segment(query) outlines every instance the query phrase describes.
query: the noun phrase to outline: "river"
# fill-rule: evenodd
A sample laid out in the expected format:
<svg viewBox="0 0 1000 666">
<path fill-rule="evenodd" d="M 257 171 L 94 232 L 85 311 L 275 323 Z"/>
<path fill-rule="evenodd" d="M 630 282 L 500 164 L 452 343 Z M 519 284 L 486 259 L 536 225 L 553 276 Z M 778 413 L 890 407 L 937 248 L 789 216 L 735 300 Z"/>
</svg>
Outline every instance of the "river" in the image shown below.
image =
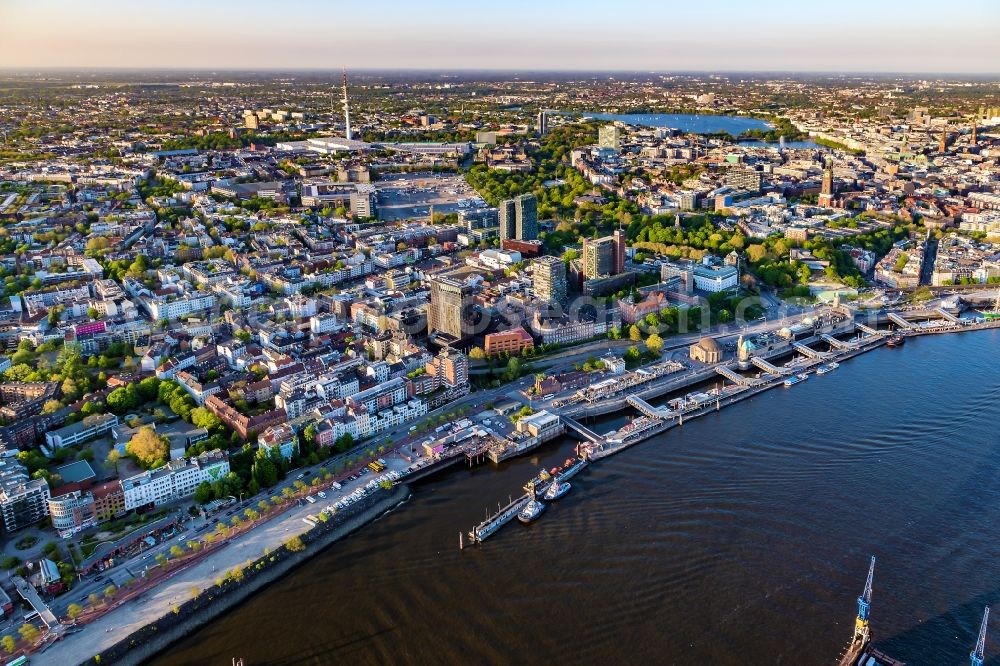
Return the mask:
<svg viewBox="0 0 1000 666">
<path fill-rule="evenodd" d="M 966 663 L 984 605 L 1000 603 L 1000 570 L 996 527 L 1000 522 L 1000 372 L 1000 330 L 910 339 L 900 350 L 883 348 L 845 362 L 837 371 L 790 388 L 778 388 L 687 424 L 593 466 L 572 481 L 573 490 L 530 527 L 511 523 L 483 545 L 458 551 L 458 537 L 543 466 L 560 463 L 572 449 L 569 439 L 549 445 L 537 456 L 447 473 L 417 485 L 408 504 L 345 540 L 152 662 L 157 666 L 228 663 L 242 656 L 247 664 L 538 664 L 553 661 L 577 664 L 832 664 L 849 638 L 870 554 L 877 555 L 871 616 L 876 644 L 908 664 Z M 624 421 L 621 416 L 595 424 L 603 432 Z"/>
</svg>

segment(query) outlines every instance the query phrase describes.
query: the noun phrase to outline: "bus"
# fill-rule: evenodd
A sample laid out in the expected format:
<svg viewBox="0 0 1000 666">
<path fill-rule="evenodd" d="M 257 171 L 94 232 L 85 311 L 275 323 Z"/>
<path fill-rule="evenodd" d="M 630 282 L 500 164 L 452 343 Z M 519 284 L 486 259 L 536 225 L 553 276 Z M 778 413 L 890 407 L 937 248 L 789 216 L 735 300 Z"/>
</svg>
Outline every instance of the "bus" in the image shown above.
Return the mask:
<svg viewBox="0 0 1000 666">
<path fill-rule="evenodd" d="M 23 655 L 11 661 L 7 662 L 6 666 L 23 666 L 29 663 L 28 657 Z"/>
<path fill-rule="evenodd" d="M 372 472 L 376 473 L 380 473 L 386 469 L 386 466 L 382 463 L 376 460 L 369 463 L 368 467 Z"/>
</svg>

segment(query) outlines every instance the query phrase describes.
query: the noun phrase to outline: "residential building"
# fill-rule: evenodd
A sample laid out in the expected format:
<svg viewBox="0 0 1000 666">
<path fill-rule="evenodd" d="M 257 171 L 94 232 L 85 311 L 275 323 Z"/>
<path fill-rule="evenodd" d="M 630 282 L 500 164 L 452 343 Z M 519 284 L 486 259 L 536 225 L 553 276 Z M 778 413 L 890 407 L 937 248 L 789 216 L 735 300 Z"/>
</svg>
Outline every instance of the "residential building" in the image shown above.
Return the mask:
<svg viewBox="0 0 1000 666">
<path fill-rule="evenodd" d="M 83 418 L 82 420 L 59 429 L 45 433 L 46 441 L 45 447 L 46 454 L 51 455 L 56 449 L 85 442 L 103 435 L 108 432 L 120 422 L 115 414 L 95 414 Z"/>
<path fill-rule="evenodd" d="M 230 472 L 228 455 L 220 450 L 206 452 L 197 457 L 174 460 L 160 468 L 143 472 L 120 481 L 127 511 L 157 506 L 172 501 L 190 497 L 200 483 L 217 481 Z"/>
<path fill-rule="evenodd" d="M 600 127 L 598 131 L 598 146 L 616 151 L 621 150 L 621 129 L 617 125 L 609 124 Z"/>
<path fill-rule="evenodd" d="M 445 346 L 425 367 L 427 374 L 434 378 L 434 388 L 444 385 L 451 387 L 458 386 L 465 386 L 468 382 L 468 359 L 464 353 Z"/>
<path fill-rule="evenodd" d="M 584 276 L 588 279 L 617 275 L 624 271 L 626 238 L 623 230 L 616 230 L 613 235 L 595 239 L 584 239 L 582 260 Z"/>
<path fill-rule="evenodd" d="M 566 268 L 565 264 L 560 258 L 546 255 L 535 259 L 532 263 L 533 289 L 536 296 L 541 299 L 553 303 L 564 303 L 567 296 L 567 289 Z"/>
<path fill-rule="evenodd" d="M 428 311 L 428 333 L 442 333 L 455 340 L 461 340 L 467 337 L 471 332 L 471 310 L 473 306 L 472 297 L 473 289 L 462 281 L 446 277 L 435 277 L 430 280 L 430 303 Z"/>
<path fill-rule="evenodd" d="M 79 531 L 97 525 L 94 497 L 91 493 L 77 490 L 68 493 L 49 498 L 48 503 L 49 513 L 52 525 L 62 538 L 68 538 Z"/>
<path fill-rule="evenodd" d="M 361 219 L 370 218 L 375 218 L 377 213 L 377 192 L 375 186 L 368 184 L 358 184 L 355 191 L 350 194 L 350 206 L 352 214 L 356 217 Z"/>
<path fill-rule="evenodd" d="M 269 454 L 271 450 L 276 448 L 284 459 L 289 460 L 298 452 L 298 439 L 292 427 L 286 423 L 270 427 L 261 434 L 258 439 L 258 444 L 259 448 Z"/>
<path fill-rule="evenodd" d="M 0 459 L 0 513 L 2 513 L 4 529 L 8 532 L 36 523 L 48 515 L 48 501 L 51 493 L 45 478 L 31 479 L 26 470 L 13 456 L 6 455 Z"/>
<path fill-rule="evenodd" d="M 522 327 L 517 327 L 510 330 L 486 335 L 484 349 L 485 353 L 490 356 L 505 353 L 512 355 L 517 355 L 526 350 L 534 347 L 534 342 L 532 336 Z"/>
<path fill-rule="evenodd" d="M 529 241 L 538 239 L 537 198 L 532 194 L 524 194 L 512 199 L 502 201 L 499 208 L 500 241 L 511 239 Z"/>
</svg>

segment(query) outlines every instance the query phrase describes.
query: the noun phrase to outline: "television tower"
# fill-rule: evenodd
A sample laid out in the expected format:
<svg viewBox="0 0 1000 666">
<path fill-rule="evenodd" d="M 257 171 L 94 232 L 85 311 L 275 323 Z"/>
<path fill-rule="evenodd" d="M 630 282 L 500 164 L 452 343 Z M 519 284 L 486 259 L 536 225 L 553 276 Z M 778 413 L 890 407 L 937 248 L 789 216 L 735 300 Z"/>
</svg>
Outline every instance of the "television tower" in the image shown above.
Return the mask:
<svg viewBox="0 0 1000 666">
<path fill-rule="evenodd" d="M 352 134 L 350 122 L 349 107 L 347 82 L 346 69 L 344 69 L 343 72 L 342 84 L 343 90 L 343 107 L 345 123 L 345 137 L 348 141 L 352 140 Z"/>
</svg>

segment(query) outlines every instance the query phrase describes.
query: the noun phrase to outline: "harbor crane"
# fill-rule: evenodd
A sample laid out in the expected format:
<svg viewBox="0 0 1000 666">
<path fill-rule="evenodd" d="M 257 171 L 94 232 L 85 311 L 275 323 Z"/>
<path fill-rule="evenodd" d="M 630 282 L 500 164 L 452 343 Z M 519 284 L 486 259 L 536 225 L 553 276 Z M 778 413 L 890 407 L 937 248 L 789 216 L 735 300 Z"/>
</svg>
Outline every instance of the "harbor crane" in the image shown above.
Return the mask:
<svg viewBox="0 0 1000 666">
<path fill-rule="evenodd" d="M 970 654 L 970 658 L 971 666 L 982 666 L 984 661 L 985 640 L 989 614 L 989 609 L 988 605 L 985 609 L 977 642 L 974 649 Z"/>
<path fill-rule="evenodd" d="M 866 642 L 869 638 L 869 614 L 871 599 L 874 568 L 875 560 L 875 556 L 871 556 L 870 565 L 866 583 L 863 593 L 857 598 L 858 610 L 855 629 L 854 642 Z"/>
</svg>

